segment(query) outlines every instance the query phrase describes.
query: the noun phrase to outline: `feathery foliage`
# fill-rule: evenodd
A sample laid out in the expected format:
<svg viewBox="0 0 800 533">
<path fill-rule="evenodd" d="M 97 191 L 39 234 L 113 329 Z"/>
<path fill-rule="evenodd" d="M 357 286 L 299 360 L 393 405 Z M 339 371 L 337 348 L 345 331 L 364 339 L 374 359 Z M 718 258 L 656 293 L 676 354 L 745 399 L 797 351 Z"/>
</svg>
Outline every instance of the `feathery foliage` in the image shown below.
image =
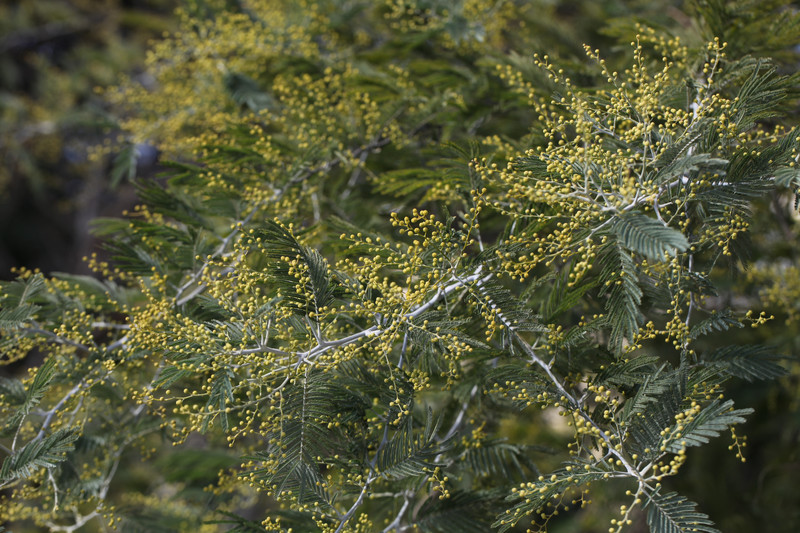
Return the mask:
<svg viewBox="0 0 800 533">
<path fill-rule="evenodd" d="M 3 458 L 0 520 L 64 531 L 106 526 L 128 531 L 198 531 L 439 532 L 544 530 L 562 515 L 585 516 L 593 492 L 624 503 L 610 530 L 621 533 L 640 515 L 652 532 L 715 531 L 711 518 L 666 486 L 688 461 L 686 452 L 730 431 L 740 459 L 744 442 L 734 431 L 754 411 L 725 395 L 730 379 L 772 379 L 786 373 L 777 349 L 722 338 L 744 326 L 762 327 L 772 318 L 730 280 L 750 264 L 745 243 L 750 224 L 762 219 L 762 198 L 792 185 L 799 135 L 781 123 L 797 81 L 761 55 L 767 43 L 735 53 L 711 31 L 729 5 L 698 1 L 690 35 L 682 40 L 666 26 L 639 24 L 629 39 L 620 20 L 608 27 L 626 38 L 625 53 L 610 57 L 587 46 L 580 58 L 571 47 L 559 60 L 537 53 L 538 4 L 523 1 L 211 2 L 190 3 L 181 13 L 183 30 L 156 44 L 148 60 L 154 88 L 129 83 L 107 95 L 125 110 L 129 142 L 154 142 L 175 161 L 161 179 L 137 183 L 140 205 L 124 218 L 96 221 L 112 259 L 88 258 L 101 280 L 21 271 L 17 281 L 2 284 L 0 343 L 4 363 L 45 358 L 27 377 L 0 380 Z M 135 474 L 134 464 L 164 465 L 128 488 L 121 479 Z M 134 172 L 122 161 L 111 179 Z"/>
</svg>

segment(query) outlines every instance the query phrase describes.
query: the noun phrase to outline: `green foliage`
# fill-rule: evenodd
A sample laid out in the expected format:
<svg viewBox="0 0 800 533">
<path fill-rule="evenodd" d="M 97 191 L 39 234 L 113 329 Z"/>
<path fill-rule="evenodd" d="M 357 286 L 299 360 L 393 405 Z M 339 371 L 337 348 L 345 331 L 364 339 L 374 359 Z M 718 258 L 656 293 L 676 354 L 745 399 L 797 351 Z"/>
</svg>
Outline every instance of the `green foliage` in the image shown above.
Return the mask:
<svg viewBox="0 0 800 533">
<path fill-rule="evenodd" d="M 705 514 L 695 511 L 696 504 L 675 493 L 669 493 L 664 495 L 659 494 L 652 497 L 646 505 L 649 509 L 647 520 L 648 526 L 654 531 L 662 531 L 668 533 L 679 533 L 696 531 L 708 533 L 718 533 L 717 529 L 713 527 L 713 524 Z"/>
<path fill-rule="evenodd" d="M 599 279 L 605 287 L 611 287 L 606 306 L 607 317 L 611 327 L 609 345 L 615 351 L 620 353 L 623 349 L 623 340 L 633 338 L 640 326 L 641 320 L 640 305 L 643 294 L 638 281 L 638 273 L 635 262 L 627 251 L 618 246 L 610 245 L 608 253 L 614 258 L 605 260 L 605 268 Z M 604 296 L 605 292 L 601 292 L 599 296 Z"/>
<path fill-rule="evenodd" d="M 17 409 L 5 422 L 5 426 L 2 431 L 3 434 L 12 434 L 18 431 L 21 423 L 30 412 L 42 399 L 53 377 L 56 363 L 51 359 L 42 364 L 38 369 L 34 378 L 26 390 L 21 382 L 14 379 L 2 378 L 1 384 L 4 398 L 8 406 Z"/>
<path fill-rule="evenodd" d="M 6 486 L 17 480 L 30 477 L 38 470 L 42 468 L 55 468 L 57 464 L 65 460 L 65 454 L 73 449 L 73 444 L 79 436 L 78 430 L 71 428 L 62 428 L 49 436 L 31 441 L 16 451 L 13 455 L 6 457 L 0 469 L 0 480 L 1 486 Z"/>
<path fill-rule="evenodd" d="M 623 247 L 651 259 L 663 261 L 670 255 L 686 251 L 689 245 L 685 235 L 651 218 L 636 212 L 628 212 L 619 217 L 614 225 L 614 231 L 617 235 Z"/>
<path fill-rule="evenodd" d="M 751 289 L 730 280 L 754 264 L 745 241 L 751 224 L 770 224 L 762 199 L 793 185 L 799 134 L 782 123 L 796 80 L 764 57 L 769 38 L 735 54 L 710 31 L 732 7 L 720 2 L 697 3 L 691 23 L 638 24 L 631 37 L 620 19 L 605 26 L 633 47 L 609 58 L 588 46 L 583 57 L 545 3 L 480 1 L 264 2 L 194 2 L 181 12 L 182 31 L 155 45 L 148 64 L 153 87 L 127 83 L 107 95 L 123 110 L 130 143 L 110 170 L 115 181 L 135 175 L 135 143 L 152 142 L 176 160 L 161 179 L 136 183 L 141 204 L 123 218 L 96 221 L 112 260 L 88 259 L 99 278 L 20 271 L 18 280 L 1 284 L 0 335 L 3 362 L 30 365 L 29 375 L 0 380 L 4 493 L 0 494 L 0 521 L 51 530 L 194 531 L 444 532 L 545 530 L 563 517 L 587 531 L 609 530 L 595 522 L 608 506 L 590 506 L 590 494 L 621 506 L 610 531 L 620 533 L 640 519 L 654 533 L 716 530 L 711 518 L 678 492 L 666 492 L 694 455 L 730 431 L 735 457 L 743 458 L 744 441 L 735 431 L 755 410 L 725 391 L 732 384 L 786 377 L 780 350 L 742 334 L 770 327 Z M 535 28 L 561 35 L 566 44 L 545 57 Z M 765 24 L 776 4 L 740 12 Z"/>
<path fill-rule="evenodd" d="M 769 348 L 762 346 L 733 346 L 721 347 L 703 358 L 704 363 L 729 375 L 751 381 L 757 379 L 773 379 L 786 374 L 786 369 L 777 363 L 782 357 Z"/>
</svg>

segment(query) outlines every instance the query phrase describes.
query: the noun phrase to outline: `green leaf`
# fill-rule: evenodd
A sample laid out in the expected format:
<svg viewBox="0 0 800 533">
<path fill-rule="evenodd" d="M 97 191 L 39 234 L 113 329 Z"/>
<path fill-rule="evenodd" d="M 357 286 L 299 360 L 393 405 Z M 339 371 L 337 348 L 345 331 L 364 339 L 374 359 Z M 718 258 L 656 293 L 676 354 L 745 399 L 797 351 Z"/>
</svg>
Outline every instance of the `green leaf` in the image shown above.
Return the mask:
<svg viewBox="0 0 800 533">
<path fill-rule="evenodd" d="M 201 529 L 201 525 L 195 517 L 187 516 L 186 509 L 174 504 L 170 499 L 164 499 L 163 504 L 157 507 L 148 507 L 142 504 L 119 505 L 116 511 L 120 521 L 118 526 L 120 533 L 171 533 L 188 530 L 197 531 Z"/>
<path fill-rule="evenodd" d="M 184 369 L 182 364 L 181 367 L 173 366 L 168 366 L 164 368 L 153 383 L 153 388 L 167 388 L 180 379 L 193 375 L 196 372 L 185 368 Z"/>
<path fill-rule="evenodd" d="M 775 182 L 778 186 L 788 187 L 794 187 L 792 188 L 800 187 L 800 167 L 782 167 L 774 172 Z"/>
<path fill-rule="evenodd" d="M 783 358 L 768 347 L 748 345 L 741 346 L 735 345 L 717 349 L 703 357 L 702 364 L 718 369 L 729 375 L 747 380 L 747 381 L 773 379 L 784 375 L 789 371 L 775 362 Z"/>
<path fill-rule="evenodd" d="M 630 341 L 636 334 L 643 319 L 642 314 L 639 308 L 643 294 L 638 282 L 638 268 L 630 253 L 618 244 L 612 243 L 607 249 L 608 251 L 601 258 L 604 268 L 600 275 L 602 286 L 600 296 L 609 293 L 605 305 L 607 321 L 611 328 L 608 345 L 611 350 L 618 354 L 622 352 L 626 341 Z"/>
<path fill-rule="evenodd" d="M 30 304 L 23 304 L 13 308 L 6 308 L 0 309 L 0 330 L 15 330 L 25 327 L 40 308 L 39 306 Z"/>
<path fill-rule="evenodd" d="M 647 521 L 651 533 L 719 533 L 707 515 L 696 511 L 696 504 L 674 492 L 663 495 L 659 494 L 649 495 L 648 500 L 645 506 L 648 510 Z"/>
<path fill-rule="evenodd" d="M 563 275 L 556 277 L 548 298 L 543 304 L 541 312 L 543 323 L 551 323 L 563 313 L 571 309 L 577 305 L 588 291 L 596 287 L 600 282 L 599 278 L 583 280 L 579 283 L 569 283 L 569 271 L 565 270 Z"/>
<path fill-rule="evenodd" d="M 529 453 L 533 451 L 553 452 L 540 447 L 517 445 L 509 443 L 504 439 L 482 440 L 479 446 L 469 446 L 463 455 L 463 460 L 475 474 L 485 476 L 493 476 L 499 478 L 511 480 L 516 479 L 524 480 L 528 477 L 528 473 L 538 476 L 538 469 L 529 457 Z"/>
<path fill-rule="evenodd" d="M 27 398 L 24 386 L 19 379 L 0 377 L 0 392 L 6 405 L 11 406 L 17 406 L 23 404 Z"/>
<path fill-rule="evenodd" d="M 632 422 L 629 431 L 632 441 L 629 442 L 629 446 L 640 454 L 647 457 L 656 454 L 665 439 L 662 431 L 675 425 L 675 417 L 682 409 L 685 387 L 682 373 L 678 372 L 669 373 L 661 380 L 654 380 L 647 384 L 650 393 L 642 399 L 646 405 L 645 409 L 631 418 Z M 649 448 L 650 452 L 646 452 Z"/>
<path fill-rule="evenodd" d="M 776 68 L 764 60 L 758 60 L 751 68 L 750 76 L 742 85 L 732 108 L 734 118 L 741 132 L 753 127 L 757 121 L 772 117 L 776 114 L 776 103 L 785 97 L 787 93 L 786 81 L 787 77 L 776 75 Z"/>
<path fill-rule="evenodd" d="M 689 173 L 700 169 L 721 175 L 724 174 L 724 169 L 728 163 L 727 159 L 713 158 L 710 154 L 702 153 L 698 154 L 688 155 L 684 157 L 677 158 L 659 170 L 654 178 L 656 183 L 664 183 L 669 182 L 680 176 L 685 176 Z"/>
<path fill-rule="evenodd" d="M 184 190 L 166 188 L 157 183 L 140 183 L 137 188 L 140 199 L 154 211 L 170 217 L 191 227 L 204 228 L 213 231 L 215 227 L 213 222 L 202 212 L 204 208 L 196 197 L 186 194 Z M 171 231 L 169 225 L 156 225 L 153 229 L 169 231 L 169 235 L 174 236 L 182 235 L 181 232 Z"/>
<path fill-rule="evenodd" d="M 492 525 L 501 533 L 509 530 L 522 518 L 537 511 L 554 498 L 558 498 L 570 490 L 574 490 L 585 484 L 604 478 L 607 473 L 598 471 L 585 471 L 582 464 L 578 468 L 574 468 L 569 471 L 565 469 L 561 469 L 555 472 L 550 476 L 535 482 L 526 484 L 524 490 L 520 490 L 507 497 L 508 501 L 521 500 L 513 507 L 500 514 Z"/>
<path fill-rule="evenodd" d="M 689 243 L 682 233 L 665 225 L 661 222 L 635 211 L 631 211 L 618 216 L 613 226 L 613 230 L 622 245 L 627 249 L 642 255 L 652 260 L 664 261 L 670 255 L 685 251 L 689 247 Z"/>
<path fill-rule="evenodd" d="M 753 413 L 752 409 L 746 409 L 732 410 L 733 400 L 723 402 L 715 400 L 696 415 L 684 423 L 684 428 L 680 436 L 673 439 L 667 446 L 667 452 L 677 453 L 685 447 L 692 447 L 707 443 L 710 439 L 718 436 L 721 432 L 726 430 L 729 426 L 745 422 L 744 416 Z"/>
<path fill-rule="evenodd" d="M 344 417 L 339 415 L 353 409 L 363 409 L 363 405 L 353 392 L 337 383 L 330 372 L 311 372 L 306 376 L 284 389 L 281 404 L 274 431 L 270 435 L 271 447 L 257 453 L 250 459 L 264 466 L 252 471 L 253 478 L 268 486 L 278 495 L 291 491 L 293 498 L 300 502 L 329 503 L 329 497 L 324 487 L 325 481 L 320 469 L 320 459 L 336 455 L 343 445 L 337 427 Z"/>
<path fill-rule="evenodd" d="M 0 469 L 0 482 L 6 483 L 15 480 L 30 477 L 38 468 L 52 468 L 66 459 L 66 454 L 74 448 L 74 443 L 80 435 L 80 428 L 63 428 L 45 438 L 33 440 L 10 456 L 6 457 Z"/>
<path fill-rule="evenodd" d="M 539 317 L 528 309 L 520 299 L 518 295 L 494 279 L 475 283 L 475 291 L 470 294 L 489 312 L 494 312 L 498 320 L 513 331 L 529 331 L 542 332 L 550 330 L 547 326 L 538 322 Z"/>
<path fill-rule="evenodd" d="M 730 310 L 724 310 L 722 311 L 713 311 L 710 316 L 693 326 L 690 331 L 690 337 L 694 339 L 707 334 L 713 331 L 726 331 L 732 327 L 741 328 L 745 326 L 735 318 Z"/>
<path fill-rule="evenodd" d="M 644 383 L 647 377 L 654 374 L 660 360 L 658 356 L 650 354 L 646 354 L 635 357 L 619 361 L 609 365 L 596 376 L 596 383 L 601 384 L 605 384 L 622 385 L 632 387 Z"/>
<path fill-rule="evenodd" d="M 270 516 L 280 518 L 280 523 L 282 527 L 281 531 L 315 532 L 319 531 L 319 525 L 315 521 L 313 516 L 308 513 L 297 511 L 278 509 L 270 509 Z M 274 529 L 266 530 L 260 523 L 249 520 L 230 512 L 219 510 L 214 511 L 229 518 L 225 519 L 204 521 L 207 524 L 223 524 L 228 526 L 232 529 L 225 529 L 226 533 L 275 533 Z"/>
<path fill-rule="evenodd" d="M 114 158 L 111 170 L 111 182 L 110 184 L 112 188 L 116 187 L 123 179 L 131 181 L 136 177 L 138 162 L 138 153 L 135 145 L 131 143 L 127 143 Z"/>
<path fill-rule="evenodd" d="M 658 401 L 658 397 L 666 393 L 669 389 L 675 385 L 675 373 L 667 371 L 667 365 L 662 365 L 644 378 L 641 382 L 633 385 L 634 392 L 632 397 L 626 398 L 621 414 L 621 419 L 626 421 L 646 410 L 651 403 Z M 615 373 L 612 369 L 612 377 Z M 641 420 L 646 420 L 646 416 Z"/>
<path fill-rule="evenodd" d="M 383 173 L 381 181 L 376 185 L 376 189 L 381 193 L 398 197 L 409 195 L 421 190 L 426 190 L 435 185 L 441 182 L 439 171 L 430 169 L 410 168 L 412 169 L 402 169 L 390 171 Z"/>
<path fill-rule="evenodd" d="M 280 495 L 291 492 L 293 498 L 302 503 L 323 503 L 327 498 L 322 488 L 324 480 L 318 468 L 313 462 L 311 457 L 296 452 L 303 447 L 286 447 L 287 450 L 291 450 L 291 455 L 282 458 L 276 466 L 268 469 L 256 469 L 251 472 L 257 479 L 261 479 L 271 487 L 276 494 Z M 272 462 L 276 458 L 270 453 L 258 453 L 248 459 L 257 461 Z"/>
<path fill-rule="evenodd" d="M 208 412 L 204 417 L 203 423 L 200 429 L 201 432 L 206 432 L 211 421 L 218 417 L 223 431 L 227 432 L 229 428 L 229 422 L 226 407 L 234 403 L 231 380 L 236 378 L 236 374 L 228 368 L 220 368 L 212 377 L 210 393 L 206 404 L 206 408 Z"/>
<path fill-rule="evenodd" d="M 16 411 L 5 422 L 0 434 L 7 434 L 15 432 L 19 426 L 34 407 L 38 405 L 47 390 L 54 375 L 56 363 L 55 358 L 51 357 L 46 360 L 37 370 L 33 380 L 24 392 L 24 397 L 20 395 L 20 390 L 21 384 L 17 385 L 11 380 L 5 380 L 4 385 L 14 394 L 14 398 L 22 400 Z"/>
<path fill-rule="evenodd" d="M 255 238 L 259 238 L 267 244 L 265 252 L 268 258 L 275 260 L 277 264 L 271 271 L 277 284 L 282 290 L 283 298 L 294 308 L 300 312 L 308 314 L 331 304 L 335 298 L 339 289 L 326 260 L 317 250 L 300 244 L 290 232 L 275 222 L 267 221 L 262 228 L 255 232 Z M 306 286 L 314 297 L 309 301 L 304 294 L 296 293 L 297 281 L 295 277 L 289 274 L 288 266 L 283 259 L 287 258 L 298 259 L 304 263 L 307 268 L 308 279 Z M 318 320 L 316 313 L 313 320 Z"/>
<path fill-rule="evenodd" d="M 500 500 L 499 491 L 479 491 L 473 492 L 455 491 L 446 499 L 428 498 L 416 515 L 415 526 L 424 533 L 483 533 L 490 531 L 492 523 L 492 510 Z"/>
<path fill-rule="evenodd" d="M 27 279 L 18 279 L 9 283 L 4 283 L 0 284 L 2 288 L 2 300 L 0 300 L 4 309 L 22 307 L 27 303 L 46 291 L 46 283 L 43 274 L 37 274 Z"/>
<path fill-rule="evenodd" d="M 227 533 L 270 533 L 261 523 L 249 520 L 230 512 L 218 510 L 216 512 L 229 518 L 226 519 L 204 521 L 205 524 L 224 524 L 229 526 L 229 529 L 225 529 Z"/>
<path fill-rule="evenodd" d="M 159 459 L 157 464 L 164 475 L 164 479 L 169 482 L 207 484 L 215 482 L 218 478 L 220 471 L 237 465 L 241 462 L 239 458 L 225 451 L 202 449 L 186 449 L 176 451 Z"/>
<path fill-rule="evenodd" d="M 224 83 L 232 98 L 238 105 L 246 107 L 253 112 L 257 112 L 267 109 L 273 109 L 276 105 L 275 99 L 270 95 L 264 92 L 256 81 L 243 74 L 237 73 L 228 73 L 224 79 Z"/>
<path fill-rule="evenodd" d="M 378 454 L 376 464 L 378 470 L 384 477 L 395 480 L 423 475 L 441 464 L 435 462 L 436 456 L 440 454 L 448 447 L 447 443 L 439 443 L 436 439 L 436 432 L 438 425 L 434 423 L 432 412 L 429 408 L 424 431 L 415 437 L 412 417 L 407 417 L 407 422 L 395 435 Z"/>
</svg>

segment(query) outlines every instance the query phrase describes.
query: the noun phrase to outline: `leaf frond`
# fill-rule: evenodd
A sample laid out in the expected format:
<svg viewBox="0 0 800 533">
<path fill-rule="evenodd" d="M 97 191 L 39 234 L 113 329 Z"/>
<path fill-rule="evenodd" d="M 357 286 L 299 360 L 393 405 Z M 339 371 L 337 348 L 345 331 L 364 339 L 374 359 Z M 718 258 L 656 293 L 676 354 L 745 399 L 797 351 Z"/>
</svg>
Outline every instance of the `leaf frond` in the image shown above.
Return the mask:
<svg viewBox="0 0 800 533">
<path fill-rule="evenodd" d="M 696 504 L 676 493 L 649 495 L 645 507 L 648 508 L 647 521 L 651 533 L 689 533 L 693 532 L 708 533 L 720 533 L 713 525 L 713 523 L 706 514 L 696 511 Z"/>
</svg>

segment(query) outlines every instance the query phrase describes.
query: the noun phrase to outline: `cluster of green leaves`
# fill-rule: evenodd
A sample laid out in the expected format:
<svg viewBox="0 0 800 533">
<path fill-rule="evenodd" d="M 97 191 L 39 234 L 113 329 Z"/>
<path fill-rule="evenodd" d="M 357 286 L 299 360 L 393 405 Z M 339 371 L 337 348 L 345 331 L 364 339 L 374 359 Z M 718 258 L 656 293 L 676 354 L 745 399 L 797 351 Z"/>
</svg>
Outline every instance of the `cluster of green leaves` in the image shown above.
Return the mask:
<svg viewBox="0 0 800 533">
<path fill-rule="evenodd" d="M 535 55 L 537 29 L 546 26 L 540 3 L 517 1 L 262 2 L 195 2 L 182 12 L 183 30 L 156 46 L 149 63 L 156 89 L 127 85 L 109 96 L 129 106 L 131 142 L 153 141 L 176 159 L 162 180 L 137 183 L 141 204 L 125 218 L 96 222 L 113 258 L 88 260 L 103 279 L 22 272 L 17 281 L 4 284 L 0 304 L 0 338 L 4 363 L 44 356 L 27 378 L 0 381 L 0 413 L 3 417 L 0 520 L 66 532 L 99 524 L 127 531 L 488 531 L 543 530 L 566 516 L 583 531 L 610 529 L 586 508 L 591 494 L 623 505 L 609 525 L 619 533 L 640 519 L 655 533 L 717 530 L 711 518 L 666 484 L 687 462 L 687 452 L 730 432 L 738 457 L 744 442 L 732 429 L 753 412 L 724 395 L 730 380 L 771 380 L 787 372 L 775 348 L 727 340 L 734 329 L 763 326 L 770 317 L 736 301 L 730 273 L 748 265 L 746 235 L 761 197 L 798 186 L 798 132 L 779 123 L 778 114 L 791 108 L 794 79 L 746 49 L 733 53 L 712 32 L 731 7 L 721 2 L 696 2 L 692 37 L 612 19 L 608 32 L 624 38 L 626 52 L 607 60 L 590 48 L 581 60 L 566 46 L 563 63 Z M 742 11 L 761 25 L 784 3 Z M 760 54 L 776 46 L 767 38 L 751 51 Z"/>
</svg>

